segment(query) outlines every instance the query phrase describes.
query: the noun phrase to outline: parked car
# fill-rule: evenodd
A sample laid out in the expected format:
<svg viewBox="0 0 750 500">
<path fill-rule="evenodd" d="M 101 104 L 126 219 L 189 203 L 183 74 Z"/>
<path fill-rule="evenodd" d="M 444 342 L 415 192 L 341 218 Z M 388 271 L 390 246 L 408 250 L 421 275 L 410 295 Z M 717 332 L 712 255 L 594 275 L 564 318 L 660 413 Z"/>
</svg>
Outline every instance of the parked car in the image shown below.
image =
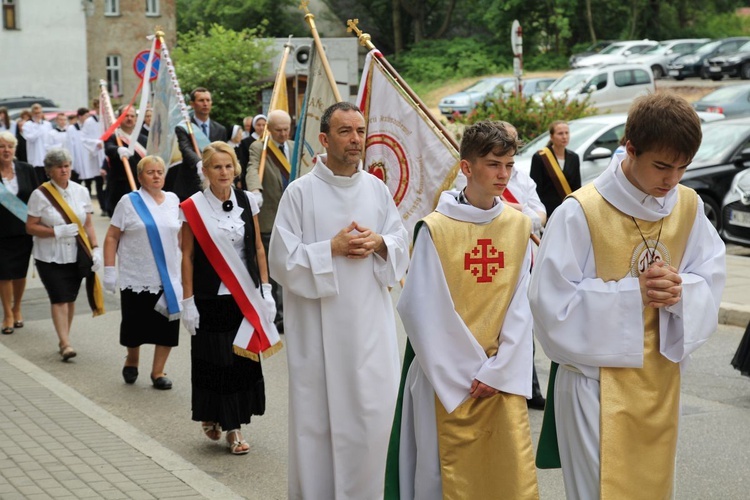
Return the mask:
<svg viewBox="0 0 750 500">
<path fill-rule="evenodd" d="M 535 78 L 529 78 L 523 80 L 523 86 L 522 91 L 524 96 L 531 96 L 545 92 L 548 88 L 557 78 L 551 77 L 537 77 Z"/>
<path fill-rule="evenodd" d="M 548 87 L 547 92 L 536 97 L 542 101 L 548 95 L 556 98 L 560 98 L 567 95 L 569 100 L 582 100 L 588 98 L 593 106 L 600 109 L 621 108 L 627 107 L 634 98 L 656 90 L 652 74 L 649 67 L 636 64 L 627 63 L 625 64 L 607 65 L 599 67 L 583 68 L 569 71 Z"/>
<path fill-rule="evenodd" d="M 585 51 L 571 55 L 569 59 L 569 63 L 572 68 L 574 65 L 579 59 L 592 55 L 596 54 L 600 52 L 611 44 L 617 42 L 614 40 L 600 40 L 587 47 Z"/>
<path fill-rule="evenodd" d="M 750 79 L 750 42 L 747 42 L 739 48 L 737 52 L 723 55 L 707 59 L 704 63 L 708 68 L 711 79 L 717 81 L 721 80 L 724 76 L 733 77 L 740 77 L 745 80 Z"/>
<path fill-rule="evenodd" d="M 572 66 L 574 68 L 579 68 L 595 66 L 600 66 L 606 64 L 618 64 L 627 62 L 630 57 L 643 52 L 658 45 L 657 41 L 641 40 L 639 41 L 626 41 L 616 42 L 610 45 L 597 54 L 578 59 Z"/>
<path fill-rule="evenodd" d="M 43 112 L 45 120 L 51 121 L 54 120 L 58 113 L 63 113 L 67 116 L 74 115 L 77 113 L 77 110 L 70 110 L 61 108 L 53 107 L 43 107 Z M 9 118 L 12 120 L 16 120 L 20 117 L 21 113 L 25 110 L 30 110 L 30 108 L 25 108 L 21 109 L 15 109 L 9 112 Z"/>
<path fill-rule="evenodd" d="M 718 230 L 721 226 L 720 203 L 729 189 L 733 178 L 738 168 L 745 168 L 745 163 L 738 162 L 742 148 L 750 148 L 750 118 L 723 120 L 703 124 L 703 139 L 699 149 L 683 177 L 681 183 L 696 190 L 704 202 L 704 209 L 707 217 Z M 591 182 L 606 169 L 624 134 L 627 115 L 623 113 L 587 117 L 569 122 L 570 138 L 568 148 L 579 155 L 581 162 L 580 168 L 582 185 Z M 545 146 L 548 140 L 548 134 L 542 134 L 527 144 L 515 157 L 515 167 L 529 174 L 532 155 Z"/>
<path fill-rule="evenodd" d="M 56 103 L 50 99 L 42 97 L 32 96 L 21 96 L 19 97 L 14 97 L 0 98 L 0 107 L 5 107 L 10 110 L 17 109 L 30 108 L 33 104 L 38 103 L 43 106 L 48 107 L 57 107 Z"/>
<path fill-rule="evenodd" d="M 750 118 L 736 118 L 703 124 L 703 138 L 699 149 L 682 179 L 681 183 L 696 190 L 703 200 L 706 215 L 719 232 L 722 228 L 721 204 L 727 194 L 738 171 L 743 170 L 750 166 L 750 162 L 744 158 L 743 152 L 750 148 Z"/>
<path fill-rule="evenodd" d="M 699 100 L 693 103 L 693 107 L 698 111 L 703 111 L 723 114 L 727 117 L 736 117 L 750 114 L 750 84 L 739 84 L 720 88 L 708 94 Z"/>
<path fill-rule="evenodd" d="M 750 247 L 750 169 L 746 169 L 736 174 L 728 192 L 724 199 L 722 209 L 722 236 L 727 241 L 745 246 Z M 750 149 L 744 149 L 741 153 L 740 160 L 744 163 L 750 163 Z"/>
<path fill-rule="evenodd" d="M 685 77 L 699 76 L 704 79 L 710 78 L 708 67 L 703 64 L 705 60 L 721 55 L 732 53 L 737 51 L 745 42 L 750 41 L 750 37 L 733 37 L 710 42 L 698 48 L 695 52 L 681 56 L 675 59 L 667 66 L 669 76 L 682 81 Z"/>
<path fill-rule="evenodd" d="M 667 67 L 670 62 L 681 55 L 690 53 L 711 40 L 705 39 L 679 39 L 662 41 L 657 45 L 639 54 L 634 55 L 628 59 L 628 62 L 643 64 L 650 67 L 655 79 L 663 78 L 667 73 Z"/>
<path fill-rule="evenodd" d="M 442 114 L 446 116 L 450 116 L 457 112 L 461 114 L 465 114 L 474 109 L 476 105 L 495 95 L 499 95 L 504 92 L 504 84 L 510 84 L 512 88 L 517 79 L 510 77 L 492 77 L 479 80 L 471 86 L 457 93 L 452 94 L 441 99 L 438 106 Z"/>
</svg>

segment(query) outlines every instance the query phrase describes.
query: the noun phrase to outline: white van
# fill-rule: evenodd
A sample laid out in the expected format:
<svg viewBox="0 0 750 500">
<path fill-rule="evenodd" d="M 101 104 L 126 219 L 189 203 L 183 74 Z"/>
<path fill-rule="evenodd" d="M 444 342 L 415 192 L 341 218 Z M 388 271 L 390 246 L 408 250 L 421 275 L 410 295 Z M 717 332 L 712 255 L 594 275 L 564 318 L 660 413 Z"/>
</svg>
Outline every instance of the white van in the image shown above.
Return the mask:
<svg viewBox="0 0 750 500">
<path fill-rule="evenodd" d="M 613 112 L 626 111 L 633 99 L 639 96 L 655 91 L 654 79 L 651 69 L 646 65 L 628 63 L 576 69 L 569 71 L 549 86 L 546 93 L 540 96 L 540 100 L 550 95 L 559 98 L 567 95 L 569 100 L 584 100 L 588 95 L 591 105 L 601 110 L 608 110 Z"/>
</svg>

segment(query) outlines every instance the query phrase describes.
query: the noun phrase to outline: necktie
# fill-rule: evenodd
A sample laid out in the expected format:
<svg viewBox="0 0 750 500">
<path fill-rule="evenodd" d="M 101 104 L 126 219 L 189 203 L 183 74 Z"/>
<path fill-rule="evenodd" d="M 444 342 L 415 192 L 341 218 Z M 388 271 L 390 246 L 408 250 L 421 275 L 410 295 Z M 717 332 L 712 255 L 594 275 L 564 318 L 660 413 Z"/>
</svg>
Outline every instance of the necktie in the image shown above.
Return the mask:
<svg viewBox="0 0 750 500">
<path fill-rule="evenodd" d="M 286 157 L 284 146 L 284 144 L 278 144 L 278 147 L 283 156 Z"/>
<path fill-rule="evenodd" d="M 202 123 L 201 126 L 203 132 L 206 137 L 208 137 L 208 128 L 206 123 Z"/>
</svg>

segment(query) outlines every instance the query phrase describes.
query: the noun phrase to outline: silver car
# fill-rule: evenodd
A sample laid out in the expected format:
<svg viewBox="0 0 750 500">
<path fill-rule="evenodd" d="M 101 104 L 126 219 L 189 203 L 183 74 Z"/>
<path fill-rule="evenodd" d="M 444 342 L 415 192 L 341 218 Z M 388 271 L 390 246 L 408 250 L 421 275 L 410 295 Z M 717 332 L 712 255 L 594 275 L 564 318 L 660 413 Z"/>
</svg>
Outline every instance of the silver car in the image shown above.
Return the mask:
<svg viewBox="0 0 750 500">
<path fill-rule="evenodd" d="M 664 77 L 667 73 L 667 65 L 676 58 L 684 54 L 690 53 L 696 50 L 701 46 L 710 41 L 707 37 L 702 39 L 679 39 L 662 41 L 658 45 L 628 59 L 628 62 L 639 63 L 651 67 L 655 80 Z"/>
</svg>

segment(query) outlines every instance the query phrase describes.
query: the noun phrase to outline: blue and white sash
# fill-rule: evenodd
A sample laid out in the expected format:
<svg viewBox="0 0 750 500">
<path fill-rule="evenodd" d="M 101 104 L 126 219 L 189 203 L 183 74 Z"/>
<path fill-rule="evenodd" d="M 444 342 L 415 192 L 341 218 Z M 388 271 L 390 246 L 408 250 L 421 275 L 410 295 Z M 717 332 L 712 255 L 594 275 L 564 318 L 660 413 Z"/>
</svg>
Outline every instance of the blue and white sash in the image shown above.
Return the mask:
<svg viewBox="0 0 750 500">
<path fill-rule="evenodd" d="M 166 299 L 166 311 L 157 304 L 155 310 L 168 317 L 170 321 L 180 318 L 180 303 L 178 299 L 168 271 L 164 247 L 155 220 L 138 191 L 129 193 L 130 200 L 136 212 L 144 223 L 152 251 L 162 283 L 163 289 L 163 294 L 162 299 Z"/>
<path fill-rule="evenodd" d="M 27 205 L 9 190 L 7 188 L 1 181 L 0 184 L 0 204 L 4 207 L 24 223 L 27 221 Z"/>
</svg>

